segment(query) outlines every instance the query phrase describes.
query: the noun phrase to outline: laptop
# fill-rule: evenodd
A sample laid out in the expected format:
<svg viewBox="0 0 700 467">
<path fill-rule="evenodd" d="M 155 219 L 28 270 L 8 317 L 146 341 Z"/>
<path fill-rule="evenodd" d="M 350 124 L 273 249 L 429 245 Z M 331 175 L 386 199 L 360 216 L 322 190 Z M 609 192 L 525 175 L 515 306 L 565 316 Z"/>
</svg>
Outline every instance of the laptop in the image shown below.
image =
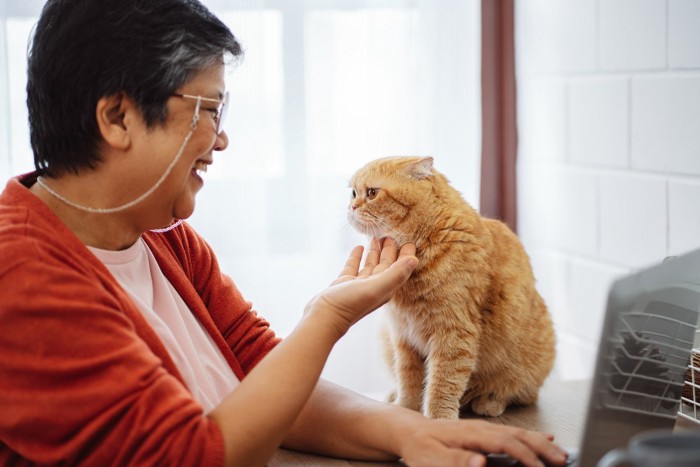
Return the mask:
<svg viewBox="0 0 700 467">
<path fill-rule="evenodd" d="M 584 432 L 581 446 L 571 450 L 569 465 L 580 467 L 593 467 L 608 451 L 626 446 L 631 436 L 648 430 L 673 429 L 680 409 L 682 391 L 691 356 L 691 348 L 700 346 L 696 340 L 700 307 L 700 249 L 683 255 L 666 259 L 663 263 L 637 271 L 614 282 L 609 291 L 606 311 L 589 398 Z M 489 455 L 487 466 L 516 466 L 521 464 L 504 455 Z"/>
</svg>

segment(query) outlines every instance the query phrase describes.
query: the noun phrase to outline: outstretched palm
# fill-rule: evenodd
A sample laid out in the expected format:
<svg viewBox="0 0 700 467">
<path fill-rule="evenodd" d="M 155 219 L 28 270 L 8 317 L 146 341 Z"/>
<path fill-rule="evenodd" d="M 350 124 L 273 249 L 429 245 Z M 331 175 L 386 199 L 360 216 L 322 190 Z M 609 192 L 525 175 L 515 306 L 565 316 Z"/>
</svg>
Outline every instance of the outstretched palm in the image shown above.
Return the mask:
<svg viewBox="0 0 700 467">
<path fill-rule="evenodd" d="M 333 310 L 342 321 L 343 325 L 349 327 L 366 315 L 387 302 L 398 288 L 405 283 L 417 264 L 415 256 L 415 244 L 405 244 L 399 248 L 395 241 L 387 238 L 383 240 L 373 239 L 363 266 L 362 259 L 364 248 L 360 246 L 354 248 L 338 277 L 327 289 L 322 292 L 311 302 L 322 301 L 329 309 Z"/>
<path fill-rule="evenodd" d="M 400 248 L 393 239 L 389 238 L 379 239 L 373 238 L 371 242 L 370 249 L 365 260 L 364 266 L 360 269 L 361 262 L 364 249 L 362 246 L 358 246 L 353 249 L 338 277 L 332 284 L 333 285 L 359 278 L 365 278 L 382 272 L 388 268 L 399 259 L 406 257 L 415 256 L 415 245 L 410 243 L 402 245 Z"/>
</svg>

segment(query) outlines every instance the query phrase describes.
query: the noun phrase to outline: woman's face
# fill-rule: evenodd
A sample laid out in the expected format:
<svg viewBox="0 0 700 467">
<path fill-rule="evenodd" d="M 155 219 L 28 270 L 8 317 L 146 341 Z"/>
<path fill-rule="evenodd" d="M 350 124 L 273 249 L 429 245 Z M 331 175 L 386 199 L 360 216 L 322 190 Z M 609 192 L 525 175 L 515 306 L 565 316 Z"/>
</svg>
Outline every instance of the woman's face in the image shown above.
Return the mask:
<svg viewBox="0 0 700 467">
<path fill-rule="evenodd" d="M 185 147 L 181 156 L 164 182 L 154 193 L 146 203 L 149 219 L 144 219 L 149 228 L 165 227 L 174 219 L 187 219 L 194 210 L 196 193 L 202 188 L 204 182 L 200 175 L 213 161 L 213 151 L 222 151 L 228 146 L 228 138 L 225 132 L 217 135 L 216 130 L 217 124 L 215 118 L 218 105 L 214 102 L 202 101 L 200 106 L 198 123 Z M 197 103 L 196 99 L 191 99 L 174 96 L 168 100 L 168 118 L 164 125 L 156 127 L 143 134 L 143 139 L 141 144 L 143 161 L 150 161 L 145 168 L 150 174 L 143 173 L 144 184 L 151 183 L 144 180 L 157 180 L 175 158 L 190 130 Z M 223 64 L 213 66 L 199 73 L 190 81 L 177 90 L 176 94 L 184 94 L 219 100 L 223 99 L 225 89 L 224 74 L 225 68 Z"/>
</svg>

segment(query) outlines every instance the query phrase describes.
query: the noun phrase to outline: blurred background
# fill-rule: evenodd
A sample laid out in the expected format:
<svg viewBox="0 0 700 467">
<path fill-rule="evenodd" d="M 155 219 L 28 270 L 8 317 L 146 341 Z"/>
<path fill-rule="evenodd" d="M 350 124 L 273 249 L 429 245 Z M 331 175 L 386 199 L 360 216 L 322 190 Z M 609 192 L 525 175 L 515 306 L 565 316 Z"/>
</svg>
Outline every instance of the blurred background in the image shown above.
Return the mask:
<svg viewBox="0 0 700 467">
<path fill-rule="evenodd" d="M 516 228 L 530 254 L 540 290 L 554 315 L 558 336 L 558 358 L 553 378 L 572 379 L 590 377 L 609 283 L 632 270 L 700 246 L 700 28 L 700 2 L 692 0 L 298 0 L 204 0 L 205 4 L 228 24 L 245 49 L 245 60 L 226 75 L 232 102 L 226 128 L 231 145 L 216 156 L 190 221 L 213 246 L 224 269 L 282 337 L 293 328 L 309 299 L 334 279 L 352 245 L 367 243 L 347 225 L 348 180 L 356 169 L 373 158 L 389 155 L 430 155 L 468 202 L 488 216 L 503 218 Z M 32 170 L 25 101 L 26 45 L 43 0 L 0 0 L 0 179 Z M 353 328 L 332 352 L 324 377 L 378 398 L 392 386 L 380 352 L 378 330 L 382 317 L 381 309 Z"/>
</svg>

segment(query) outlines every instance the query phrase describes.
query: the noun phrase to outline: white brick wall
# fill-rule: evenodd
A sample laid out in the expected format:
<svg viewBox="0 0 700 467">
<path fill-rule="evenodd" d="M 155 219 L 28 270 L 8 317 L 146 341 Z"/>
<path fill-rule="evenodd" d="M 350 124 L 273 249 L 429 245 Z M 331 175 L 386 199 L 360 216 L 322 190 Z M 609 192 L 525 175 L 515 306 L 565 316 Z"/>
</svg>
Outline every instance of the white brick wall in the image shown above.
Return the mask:
<svg viewBox="0 0 700 467">
<path fill-rule="evenodd" d="M 598 23 L 599 36 L 598 47 L 600 70 L 636 70 L 643 71 L 664 69 L 666 64 L 666 0 L 599 0 L 598 5 L 599 10 Z"/>
<path fill-rule="evenodd" d="M 583 164 L 622 167 L 628 166 L 629 103 L 628 79 L 623 77 L 597 76 L 573 81 L 569 84 L 569 104 L 566 122 L 568 123 L 568 148 L 571 160 Z"/>
<path fill-rule="evenodd" d="M 632 77 L 631 114 L 631 159 L 633 167 L 655 171 L 700 174 L 700 67 L 694 72 L 676 73 L 672 72 Z"/>
<path fill-rule="evenodd" d="M 668 4 L 668 22 L 669 26 L 668 33 L 668 63 L 670 68 L 696 68 L 700 67 L 700 32 L 700 3 L 696 0 L 670 0 Z"/>
<path fill-rule="evenodd" d="M 675 255 L 698 247 L 700 227 L 699 203 L 700 199 L 700 179 L 691 176 L 688 180 L 669 180 L 669 254 Z"/>
<path fill-rule="evenodd" d="M 700 247 L 700 0 L 517 0 L 516 5 L 516 30 L 519 150 L 518 169 L 519 231 L 532 260 L 539 287 L 553 314 L 558 333 L 558 359 L 555 374 L 563 378 L 590 377 L 609 286 L 614 279 L 633 270 Z"/>
</svg>

